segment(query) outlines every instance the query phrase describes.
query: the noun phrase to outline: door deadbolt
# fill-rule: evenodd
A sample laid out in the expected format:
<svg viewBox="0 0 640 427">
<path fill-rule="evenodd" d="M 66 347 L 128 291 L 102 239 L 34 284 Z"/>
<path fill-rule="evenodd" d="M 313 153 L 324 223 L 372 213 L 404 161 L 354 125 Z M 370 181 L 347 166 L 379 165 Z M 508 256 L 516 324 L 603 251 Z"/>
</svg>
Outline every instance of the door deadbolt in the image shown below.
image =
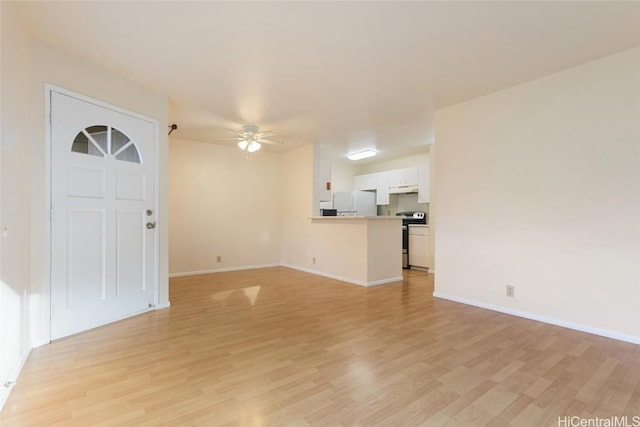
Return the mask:
<svg viewBox="0 0 640 427">
<path fill-rule="evenodd" d="M 146 210 L 146 215 L 149 216 L 153 215 L 153 210 L 149 209 Z"/>
<path fill-rule="evenodd" d="M 154 222 L 150 222 L 146 223 L 146 228 L 149 229 L 154 229 L 156 227 L 156 223 Z"/>
</svg>

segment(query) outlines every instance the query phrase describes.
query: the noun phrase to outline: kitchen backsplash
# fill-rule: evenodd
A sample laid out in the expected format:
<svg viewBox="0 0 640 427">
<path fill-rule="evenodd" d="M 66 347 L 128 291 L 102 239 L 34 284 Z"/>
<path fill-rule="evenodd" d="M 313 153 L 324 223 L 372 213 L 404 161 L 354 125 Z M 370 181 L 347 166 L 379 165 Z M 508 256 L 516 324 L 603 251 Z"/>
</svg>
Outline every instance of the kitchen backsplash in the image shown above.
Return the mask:
<svg viewBox="0 0 640 427">
<path fill-rule="evenodd" d="M 397 212 L 418 211 L 423 211 L 429 213 L 429 203 L 418 203 L 418 196 L 415 192 L 410 194 L 391 194 L 389 200 L 389 205 L 379 205 L 377 213 L 380 216 L 394 216 Z"/>
</svg>

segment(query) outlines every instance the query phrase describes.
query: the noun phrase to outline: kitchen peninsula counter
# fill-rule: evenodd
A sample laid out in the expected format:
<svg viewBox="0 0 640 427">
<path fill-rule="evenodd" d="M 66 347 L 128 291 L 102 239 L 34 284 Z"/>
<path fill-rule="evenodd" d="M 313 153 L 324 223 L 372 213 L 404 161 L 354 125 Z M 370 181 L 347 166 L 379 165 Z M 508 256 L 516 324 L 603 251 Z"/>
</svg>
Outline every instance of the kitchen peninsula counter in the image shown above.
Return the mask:
<svg viewBox="0 0 640 427">
<path fill-rule="evenodd" d="M 401 220 L 401 217 L 395 216 L 314 216 L 309 218 L 312 220 L 360 220 L 364 219 L 369 220 Z"/>
<path fill-rule="evenodd" d="M 311 249 L 309 272 L 364 286 L 373 286 L 402 280 L 402 218 L 395 216 L 311 216 Z"/>
</svg>

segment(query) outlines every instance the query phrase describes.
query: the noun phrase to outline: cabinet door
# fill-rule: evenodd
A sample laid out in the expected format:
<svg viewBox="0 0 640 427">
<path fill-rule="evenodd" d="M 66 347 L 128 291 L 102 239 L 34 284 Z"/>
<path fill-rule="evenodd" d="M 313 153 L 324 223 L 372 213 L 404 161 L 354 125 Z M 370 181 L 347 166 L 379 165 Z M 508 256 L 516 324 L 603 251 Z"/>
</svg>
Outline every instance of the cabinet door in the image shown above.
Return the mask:
<svg viewBox="0 0 640 427">
<path fill-rule="evenodd" d="M 430 170 L 428 165 L 418 166 L 418 203 L 429 203 L 430 199 Z"/>
<path fill-rule="evenodd" d="M 419 267 L 428 268 L 428 250 L 429 232 L 427 227 L 410 227 L 409 228 L 409 265 Z"/>
<path fill-rule="evenodd" d="M 376 174 L 376 201 L 377 205 L 389 205 L 389 176 L 388 172 L 381 172 Z"/>
<path fill-rule="evenodd" d="M 364 174 L 360 175 L 354 176 L 354 189 L 363 191 L 368 190 L 377 190 L 376 179 L 376 174 Z"/>
<path fill-rule="evenodd" d="M 392 187 L 407 185 L 418 185 L 418 174 L 417 167 L 411 167 L 409 168 L 397 169 L 389 171 L 389 186 Z"/>
</svg>

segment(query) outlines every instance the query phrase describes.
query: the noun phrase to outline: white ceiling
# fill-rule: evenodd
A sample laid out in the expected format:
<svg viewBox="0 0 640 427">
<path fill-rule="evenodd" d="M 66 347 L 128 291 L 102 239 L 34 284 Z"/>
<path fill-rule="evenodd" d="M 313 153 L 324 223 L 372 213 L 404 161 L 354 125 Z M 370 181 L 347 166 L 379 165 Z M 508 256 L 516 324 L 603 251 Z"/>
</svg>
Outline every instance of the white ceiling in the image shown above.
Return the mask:
<svg viewBox="0 0 640 427">
<path fill-rule="evenodd" d="M 170 96 L 170 120 L 179 126 L 173 136 L 209 142 L 234 143 L 216 139 L 233 135 L 222 128 L 239 128 L 244 124 L 255 124 L 266 130 L 273 130 L 285 145 L 266 149 L 287 150 L 309 143 L 323 144 L 336 155 L 371 147 L 381 151 L 378 159 L 400 156 L 423 149 L 434 140 L 433 112 L 438 109 L 639 45 L 640 41 L 640 2 L 524 1 L 334 2 L 254 2 L 116 1 L 96 2 L 30 1 L 19 4 L 20 11 L 35 37 Z"/>
</svg>

